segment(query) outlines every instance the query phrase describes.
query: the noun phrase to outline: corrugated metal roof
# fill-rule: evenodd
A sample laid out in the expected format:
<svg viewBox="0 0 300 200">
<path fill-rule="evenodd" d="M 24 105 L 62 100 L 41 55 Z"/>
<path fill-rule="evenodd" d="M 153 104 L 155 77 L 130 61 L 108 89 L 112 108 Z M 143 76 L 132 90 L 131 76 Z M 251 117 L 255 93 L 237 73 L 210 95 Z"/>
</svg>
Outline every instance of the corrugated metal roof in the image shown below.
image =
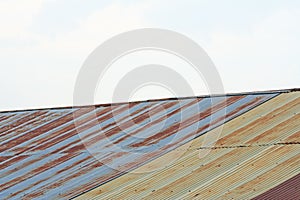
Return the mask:
<svg viewBox="0 0 300 200">
<path fill-rule="evenodd" d="M 193 198 L 202 199 L 251 199 L 267 191 L 285 181 L 300 173 L 300 92 L 294 92 L 294 93 L 282 94 L 248 112 L 226 123 L 223 129 L 220 137 L 216 144 L 212 146 L 202 146 L 204 141 L 210 136 L 213 137 L 219 128 L 217 128 L 193 140 L 186 144 L 175 149 L 143 166 L 132 171 L 78 197 L 78 199 L 189 199 Z M 175 159 L 179 151 L 187 151 L 171 165 L 160 170 L 148 173 L 137 173 L 154 167 L 162 162 Z M 198 155 L 205 154 L 209 149 L 210 153 L 205 157 L 200 159 Z"/>
<path fill-rule="evenodd" d="M 49 199 L 68 199 L 79 195 L 116 178 L 173 150 L 214 128 L 222 124 L 223 120 L 228 121 L 279 95 L 280 91 L 262 94 L 229 95 L 227 99 L 221 96 L 210 98 L 185 98 L 178 100 L 173 99 L 167 100 L 96 106 L 95 108 L 90 106 L 73 108 L 49 109 L 9 112 L 0 112 L 0 199 L 38 199 L 42 198 Z M 114 144 L 117 144 L 130 151 L 118 152 L 113 145 L 107 143 L 107 139 Z M 93 151 L 93 156 L 86 148 Z M 212 102 L 216 103 L 211 109 Z M 136 153 L 140 151 L 146 151 L 143 153 Z M 227 113 L 223 112 L 226 108 Z"/>
<path fill-rule="evenodd" d="M 264 193 L 254 198 L 253 200 L 261 200 L 265 199 L 280 200 L 284 199 L 285 200 L 293 200 L 300 199 L 300 173 L 292 178 Z"/>
</svg>

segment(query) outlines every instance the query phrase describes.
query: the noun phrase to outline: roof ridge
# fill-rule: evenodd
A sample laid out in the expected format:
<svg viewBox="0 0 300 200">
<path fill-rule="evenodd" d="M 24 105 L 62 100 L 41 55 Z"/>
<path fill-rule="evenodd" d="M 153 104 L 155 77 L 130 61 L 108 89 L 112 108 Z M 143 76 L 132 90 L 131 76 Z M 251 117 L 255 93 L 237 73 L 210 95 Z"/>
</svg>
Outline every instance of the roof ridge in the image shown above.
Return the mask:
<svg viewBox="0 0 300 200">
<path fill-rule="evenodd" d="M 3 111 L 0 111 L 0 113 L 4 113 L 23 112 L 33 111 L 48 110 L 56 110 L 67 109 L 78 108 L 93 107 L 91 106 L 100 107 L 100 106 L 105 107 L 118 105 L 131 104 L 135 103 L 152 102 L 160 101 L 179 100 L 201 98 L 222 97 L 248 95 L 272 94 L 275 93 L 285 93 L 296 92 L 300 91 L 300 88 L 292 88 L 290 89 L 267 90 L 263 91 L 241 92 L 232 93 L 204 95 L 194 96 L 178 97 L 174 97 L 157 99 L 141 100 L 137 101 L 123 102 L 109 103 L 105 103 L 90 105 L 81 105 L 71 106 L 51 107 L 39 108 L 19 109 Z"/>
</svg>

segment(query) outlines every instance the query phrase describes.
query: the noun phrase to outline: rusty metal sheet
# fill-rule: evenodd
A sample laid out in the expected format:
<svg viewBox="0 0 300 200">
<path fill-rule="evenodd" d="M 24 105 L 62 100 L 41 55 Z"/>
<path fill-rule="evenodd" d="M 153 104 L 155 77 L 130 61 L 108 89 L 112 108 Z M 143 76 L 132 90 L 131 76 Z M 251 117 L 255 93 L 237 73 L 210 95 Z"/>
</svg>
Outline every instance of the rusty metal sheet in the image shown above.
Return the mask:
<svg viewBox="0 0 300 200">
<path fill-rule="evenodd" d="M 252 199 L 255 200 L 261 200 L 265 199 L 280 200 L 284 199 L 287 200 L 292 200 L 299 199 L 300 197 L 300 173 L 292 178 L 282 183 L 268 191 Z"/>
<path fill-rule="evenodd" d="M 8 112 L 0 113 L 0 199 L 67 199 L 75 197 L 117 178 L 129 171 L 133 170 L 185 144 L 219 126 L 224 120 L 229 121 L 279 95 L 280 91 L 261 94 L 251 94 L 215 97 L 171 99 L 167 100 L 117 104 L 111 105 L 101 105 L 93 107 L 83 107 L 59 109 L 50 109 Z M 126 150 L 122 151 L 116 150 L 116 145 Z M 212 102 L 215 103 L 212 109 Z"/>
<path fill-rule="evenodd" d="M 286 94 L 282 94 L 230 121 L 225 124 L 220 137 L 215 145 L 211 146 L 201 146 L 207 136 L 212 135 L 221 127 L 216 128 L 193 140 L 128 173 L 77 197 L 77 199 L 188 199 L 196 198 L 199 199 L 251 199 L 265 192 L 300 173 L 300 125 L 300 92 L 294 92 Z M 150 168 L 159 165 L 160 163 L 169 160 L 176 160 L 173 164 L 162 169 L 148 173 L 138 173 Z M 199 159 L 199 155 L 208 150 L 210 151 L 207 157 Z M 177 160 L 177 154 L 182 150 L 186 152 Z"/>
</svg>

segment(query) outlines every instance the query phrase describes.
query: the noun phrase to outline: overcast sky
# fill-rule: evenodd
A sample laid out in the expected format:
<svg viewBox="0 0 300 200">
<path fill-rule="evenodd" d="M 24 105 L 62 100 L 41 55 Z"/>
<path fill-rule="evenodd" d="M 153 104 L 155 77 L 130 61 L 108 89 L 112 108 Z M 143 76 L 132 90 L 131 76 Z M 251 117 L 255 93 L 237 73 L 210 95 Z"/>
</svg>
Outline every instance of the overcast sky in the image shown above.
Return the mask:
<svg viewBox="0 0 300 200">
<path fill-rule="evenodd" d="M 0 0 L 0 81 L 1 87 L 0 110 L 22 109 L 72 105 L 75 80 L 83 62 L 92 51 L 105 40 L 115 35 L 129 30 L 148 27 L 169 29 L 184 34 L 195 41 L 204 48 L 215 64 L 223 81 L 225 92 L 235 92 L 300 87 L 300 0 L 294 0 L 192 0 L 188 1 L 176 0 L 165 1 L 159 0 L 136 0 L 120 1 L 92 0 L 88 1 L 78 0 Z M 137 97 L 143 99 L 165 97 L 171 94 L 159 88 L 148 90 L 144 88 Z M 101 103 L 109 101 L 103 93 L 95 99 L 95 103 Z M 203 94 L 203 91 L 195 89 L 195 94 Z"/>
</svg>

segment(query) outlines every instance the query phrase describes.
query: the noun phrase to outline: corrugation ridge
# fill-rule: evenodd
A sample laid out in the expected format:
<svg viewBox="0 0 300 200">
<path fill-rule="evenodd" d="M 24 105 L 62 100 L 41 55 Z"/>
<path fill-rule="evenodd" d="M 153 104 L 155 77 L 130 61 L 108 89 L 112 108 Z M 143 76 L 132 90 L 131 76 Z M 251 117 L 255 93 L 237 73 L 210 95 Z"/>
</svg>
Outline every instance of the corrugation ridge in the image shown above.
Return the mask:
<svg viewBox="0 0 300 200">
<path fill-rule="evenodd" d="M 7 124 L 13 123 L 18 120 L 23 118 L 24 117 L 25 117 L 31 114 L 32 113 L 26 113 L 22 112 L 14 115 L 12 115 L 12 117 L 7 118 L 0 123 L 0 128 L 5 127 L 3 126 L 7 126 Z"/>
<path fill-rule="evenodd" d="M 253 200 L 270 199 L 275 199 L 273 200 L 280 199 L 287 199 L 287 200 L 291 199 L 295 199 L 300 197 L 300 187 L 299 189 L 300 183 L 300 172 L 299 174 L 280 184 L 266 192 L 254 198 L 253 199 Z"/>
<path fill-rule="evenodd" d="M 38 112 L 33 112 L 18 119 L 12 123 L 5 125 L 0 127 L 0 137 L 4 135 L 8 131 L 12 131 L 16 128 L 25 123 L 31 120 L 47 113 L 47 111 L 36 111 Z"/>
<path fill-rule="evenodd" d="M 52 119 L 59 116 L 57 115 L 59 114 L 52 112 L 47 112 L 39 116 L 27 121 L 23 123 L 18 125 L 17 127 L 10 129 L 6 130 L 8 131 L 3 132 L 3 135 L 0 135 L 2 141 L 2 138 L 4 138 L 4 140 L 8 140 L 8 139 L 13 137 L 17 135 L 22 132 L 27 132 L 25 131 L 32 129 L 30 128 L 41 122 L 42 121 L 43 123 L 45 119 Z"/>
<path fill-rule="evenodd" d="M 61 116 L 56 117 L 58 118 L 51 119 L 51 120 L 46 122 L 46 123 L 41 124 L 35 127 L 32 127 L 34 128 L 23 133 L 21 133 L 15 137 L 11 138 L 8 138 L 11 140 L 7 141 L 2 141 L 1 143 L 0 150 L 3 151 L 8 149 L 3 147 L 6 147 L 3 145 L 7 144 L 13 140 L 14 140 L 13 144 L 16 144 L 17 142 L 17 138 L 22 139 L 23 136 L 27 134 L 29 134 L 33 131 L 37 131 L 37 129 L 41 129 L 48 126 L 52 123 L 52 126 L 54 122 L 69 115 L 72 115 L 72 113 L 68 112 L 64 114 Z M 19 141 L 18 145 L 20 143 Z M 2 146 L 2 150 L 1 148 Z M 3 143 L 4 142 L 6 143 Z"/>
<path fill-rule="evenodd" d="M 239 186 L 229 191 L 219 198 L 217 199 L 231 199 L 237 196 L 238 194 L 241 199 L 248 199 L 257 196 L 257 194 L 253 192 L 257 191 L 258 193 L 259 194 L 263 193 L 268 189 L 270 185 L 274 186 L 278 185 L 278 182 L 290 178 L 291 175 L 299 173 L 300 155 L 300 154 L 298 154 L 287 161 L 276 166 L 267 172 Z M 287 168 L 291 170 L 287 174 Z M 268 183 L 268 185 L 264 184 Z M 273 175 L 276 174 L 276 176 Z"/>
<path fill-rule="evenodd" d="M 282 160 L 281 163 L 286 161 L 289 158 L 297 154 L 295 150 L 297 150 L 300 148 L 290 148 L 296 146 L 290 146 L 288 147 L 284 146 L 279 148 L 277 147 L 265 148 L 262 152 L 267 153 L 266 155 L 262 155 L 260 150 L 255 156 L 255 154 L 243 162 L 239 163 L 239 165 L 227 171 L 209 185 L 206 185 L 206 187 L 199 189 L 200 187 L 195 191 L 191 192 L 187 198 L 191 197 L 191 195 L 200 194 L 202 198 L 211 198 L 215 199 L 220 194 L 226 192 L 233 184 L 234 186 L 234 181 L 242 181 L 244 179 L 246 180 L 255 174 L 255 176 L 260 175 L 264 173 L 269 169 L 270 169 L 276 165 L 274 164 L 265 165 L 255 171 L 252 171 L 255 168 L 250 166 L 254 163 L 261 162 L 268 158 L 268 155 L 271 156 L 270 159 L 275 161 L 279 156 L 283 158 L 283 162 Z M 282 154 L 276 155 L 275 152 L 282 148 L 285 152 L 287 148 L 292 150 L 290 154 L 283 153 L 284 157 L 282 157 Z M 240 179 L 242 174 L 243 179 Z M 233 181 L 229 182 L 228 179 Z M 269 152 L 266 152 L 268 148 Z M 252 169 L 251 171 L 250 171 L 248 170 Z M 233 180 L 233 178 L 237 178 L 235 179 Z"/>
</svg>

